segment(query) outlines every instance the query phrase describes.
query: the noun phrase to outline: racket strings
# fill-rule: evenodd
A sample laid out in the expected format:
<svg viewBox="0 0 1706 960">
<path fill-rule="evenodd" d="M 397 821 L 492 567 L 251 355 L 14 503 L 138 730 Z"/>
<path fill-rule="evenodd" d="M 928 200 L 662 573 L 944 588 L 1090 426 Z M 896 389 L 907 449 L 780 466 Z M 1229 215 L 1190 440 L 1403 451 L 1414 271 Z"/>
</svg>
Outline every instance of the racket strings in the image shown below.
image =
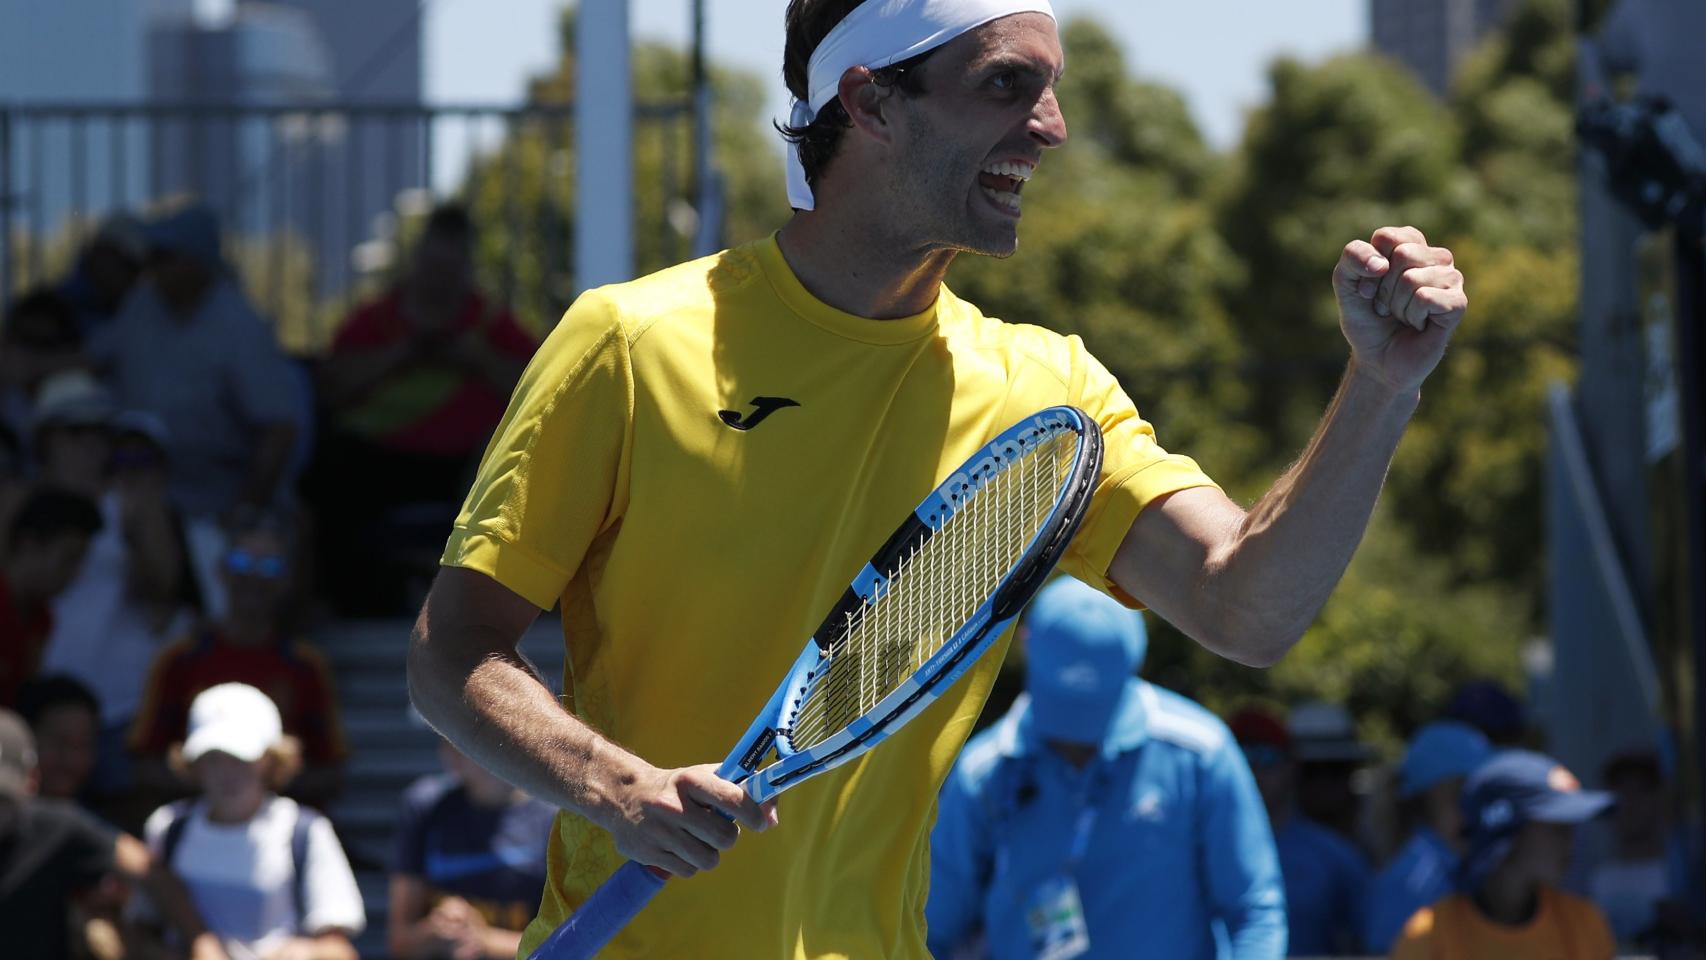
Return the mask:
<svg viewBox="0 0 1706 960">
<path fill-rule="evenodd" d="M 971 619 L 1016 563 L 1049 516 L 1077 453 L 1078 436 L 1062 430 L 1004 464 L 965 500 L 958 511 L 909 548 L 887 579 L 886 589 L 847 615 L 840 633 L 830 643 L 826 662 L 785 734 L 794 750 L 805 750 L 841 732 L 905 682 Z"/>
</svg>

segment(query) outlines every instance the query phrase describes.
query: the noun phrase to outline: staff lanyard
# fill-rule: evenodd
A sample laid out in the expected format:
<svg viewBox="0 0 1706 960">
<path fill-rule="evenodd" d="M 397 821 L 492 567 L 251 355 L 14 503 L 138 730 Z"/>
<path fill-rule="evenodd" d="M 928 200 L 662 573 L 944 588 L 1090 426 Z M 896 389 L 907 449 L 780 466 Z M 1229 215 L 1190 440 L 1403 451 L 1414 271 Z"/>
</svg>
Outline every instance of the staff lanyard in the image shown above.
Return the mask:
<svg viewBox="0 0 1706 960">
<path fill-rule="evenodd" d="M 1087 853 L 1090 839 L 1098 817 L 1100 795 L 1103 791 L 1097 789 L 1108 772 L 1101 756 L 1092 759 L 1082 773 L 1083 784 L 1077 795 L 1077 813 L 1069 856 L 1062 869 L 1062 873 L 1071 874 Z"/>
</svg>

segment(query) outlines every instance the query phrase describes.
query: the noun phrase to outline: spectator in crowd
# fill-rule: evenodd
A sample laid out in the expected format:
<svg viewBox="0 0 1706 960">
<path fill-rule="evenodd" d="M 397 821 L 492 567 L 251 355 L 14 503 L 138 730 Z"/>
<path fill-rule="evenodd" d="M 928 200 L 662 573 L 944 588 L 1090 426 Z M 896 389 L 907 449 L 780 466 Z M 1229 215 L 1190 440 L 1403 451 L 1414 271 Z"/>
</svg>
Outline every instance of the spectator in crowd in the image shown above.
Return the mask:
<svg viewBox="0 0 1706 960">
<path fill-rule="evenodd" d="M 5 539 L 19 506 L 33 488 L 33 482 L 30 478 L 23 444 L 17 433 L 4 424 L 0 422 L 0 555 L 4 555 L 6 543 Z"/>
<path fill-rule="evenodd" d="M 255 312 L 224 265 L 218 222 L 206 207 L 189 206 L 150 225 L 151 257 L 143 278 L 113 323 L 88 343 L 91 359 L 111 384 L 122 408 L 146 411 L 158 418 L 171 442 L 170 496 L 189 526 L 189 547 L 212 611 L 222 606 L 216 570 L 228 543 L 221 533 L 243 527 L 283 505 L 286 477 L 307 417 L 300 373 L 278 348 L 271 330 Z"/>
<path fill-rule="evenodd" d="M 429 543 L 424 543 L 425 576 L 431 577 L 442 542 L 442 517 L 453 512 L 467 486 L 473 459 L 483 450 L 536 343 L 507 310 L 480 292 L 474 278 L 475 225 L 460 206 L 443 206 L 430 213 L 405 272 L 382 297 L 357 309 L 342 326 L 320 370 L 320 392 L 330 421 L 323 432 L 316 469 L 307 480 L 307 496 L 319 512 L 325 585 L 341 610 L 358 613 L 392 613 L 415 606 L 419 598 L 400 595 L 403 584 L 373 581 L 395 563 L 396 531 L 380 536 L 382 525 L 394 523 L 397 506 L 432 504 Z"/>
<path fill-rule="evenodd" d="M 1468 843 L 1457 873 L 1457 891 L 1411 916 L 1391 954 L 1397 960 L 1608 960 L 1616 950 L 1605 918 L 1592 903 L 1558 888 L 1568 869 L 1576 826 L 1603 813 L 1613 803 L 1610 794 L 1582 790 L 1573 774 L 1550 757 L 1524 750 L 1507 750 L 1496 753 L 1469 776 L 1463 790 L 1463 811 Z"/>
<path fill-rule="evenodd" d="M 1445 718 L 1462 721 L 1480 730 L 1493 746 L 1501 748 L 1523 747 L 1528 737 L 1528 712 L 1524 704 L 1501 683 L 1490 678 L 1467 681 L 1455 691 L 1445 711 Z"/>
<path fill-rule="evenodd" d="M 522 932 L 539 904 L 546 876 L 546 849 L 555 809 L 533 799 L 467 758 L 447 742 L 439 743 L 445 774 L 419 780 L 405 795 L 397 836 L 397 853 L 389 883 L 388 950 L 396 960 L 418 960 L 451 956 L 465 960 L 515 957 Z"/>
<path fill-rule="evenodd" d="M 1479 730 L 1457 721 L 1436 721 L 1421 728 L 1413 737 L 1401 763 L 1398 776 L 1403 822 L 1413 831 L 1400 851 L 1375 877 L 1367 902 L 1363 940 L 1366 950 L 1383 953 L 1390 949 L 1411 915 L 1450 893 L 1464 844 L 1462 836 L 1461 793 L 1464 779 L 1490 755 L 1491 747 Z"/>
<path fill-rule="evenodd" d="M 274 526 L 260 525 L 238 534 L 224 559 L 223 573 L 229 608 L 224 616 L 161 651 L 150 672 L 129 742 L 139 758 L 138 779 L 147 790 L 168 795 L 181 792 L 185 785 L 167 762 L 169 746 L 185 736 L 192 702 L 203 690 L 228 682 L 245 683 L 263 690 L 281 710 L 285 731 L 301 741 L 306 766 L 286 792 L 298 799 L 323 808 L 337 792 L 346 752 L 331 675 L 320 653 L 308 643 L 294 640 L 280 630 L 281 607 L 287 597 L 292 565 L 282 534 Z"/>
<path fill-rule="evenodd" d="M 141 700 L 143 682 L 166 637 L 182 633 L 189 625 L 188 589 L 191 583 L 182 528 L 168 499 L 163 427 L 153 416 L 139 411 L 113 413 L 100 388 L 80 372 L 60 376 L 81 378 L 81 393 L 65 392 L 66 399 L 77 399 L 88 413 L 88 424 L 65 424 L 50 415 L 44 390 L 43 423 L 36 436 L 43 483 L 92 497 L 104 519 L 79 575 L 54 604 L 54 626 L 42 669 L 70 674 L 94 689 L 102 708 L 101 746 L 96 791 L 106 797 L 125 797 L 133 788 L 126 737 Z"/>
<path fill-rule="evenodd" d="M 100 512 L 85 496 L 55 489 L 41 489 L 29 495 L 20 505 L 11 525 L 4 554 L 0 556 L 0 706 L 15 706 L 20 687 L 38 672 L 44 649 L 53 628 L 52 601 L 75 579 L 91 539 L 102 527 Z"/>
<path fill-rule="evenodd" d="M 1251 766 L 1271 823 L 1285 889 L 1290 956 L 1324 956 L 1359 952 L 1364 900 L 1372 870 L 1361 852 L 1339 833 L 1308 818 L 1298 810 L 1296 796 L 1296 764 L 1291 733 L 1277 717 L 1259 708 L 1248 708 L 1235 715 L 1229 725 Z"/>
<path fill-rule="evenodd" d="M 191 705 L 187 736 L 177 753 L 200 796 L 160 808 L 148 820 L 144 833 L 151 851 L 182 877 L 212 932 L 235 954 L 281 960 L 354 960 L 356 953 L 350 939 L 365 927 L 364 904 L 348 862 L 328 819 L 274 792 L 291 778 L 296 746 L 284 733 L 275 703 L 253 686 L 227 682 L 202 691 Z"/>
<path fill-rule="evenodd" d="M 994 957 L 1064 956 L 1275 959 L 1286 952 L 1282 883 L 1265 811 L 1248 767 L 1223 722 L 1192 701 L 1135 677 L 1148 645 L 1141 616 L 1077 580 L 1065 576 L 1047 587 L 1032 605 L 1027 621 L 1026 693 L 995 726 L 973 738 L 944 786 L 932 843 L 932 874 L 927 911 L 929 946 L 943 958 L 981 933 Z M 1218 953 L 1217 934 L 1229 940 L 1230 954 Z"/>
<path fill-rule="evenodd" d="M 22 295 L 9 309 L 0 336 L 0 421 L 18 437 L 28 436 L 34 426 L 34 411 L 38 393 L 45 382 L 56 374 L 85 364 L 83 343 L 73 306 L 56 294 L 44 289 Z"/>
<path fill-rule="evenodd" d="M 37 764 L 37 796 L 75 803 L 82 801 L 96 762 L 100 706 L 93 692 L 73 677 L 49 673 L 29 681 L 20 692 L 18 712 L 29 726 L 36 746 Z"/>
<path fill-rule="evenodd" d="M 57 291 L 72 307 L 80 330 L 86 334 L 106 324 L 115 316 L 140 276 L 149 254 L 149 244 L 144 225 L 132 215 L 120 213 L 107 218 L 79 253 L 71 272 L 58 286 Z"/>
<path fill-rule="evenodd" d="M 1618 942 L 1633 947 L 1653 948 L 1692 936 L 1684 907 L 1689 892 L 1687 847 L 1673 831 L 1665 781 L 1657 754 L 1649 749 L 1622 751 L 1608 760 L 1601 773 L 1601 782 L 1615 799 L 1610 820 L 1613 848 L 1609 857 L 1592 868 L 1588 884 L 1591 897 L 1605 915 Z"/>
<path fill-rule="evenodd" d="M 74 954 L 68 906 L 91 895 L 114 873 L 142 886 L 187 945 L 192 960 L 226 960 L 218 939 L 210 934 L 179 880 L 136 838 L 105 827 L 75 806 L 34 796 L 38 775 L 33 738 L 23 720 L 10 710 L 0 709 L 0 923 L 7 960 L 61 960 Z"/>
<path fill-rule="evenodd" d="M 1354 786 L 1356 774 L 1373 759 L 1373 751 L 1357 738 L 1353 721 L 1347 709 L 1341 704 L 1319 701 L 1310 701 L 1296 705 L 1289 713 L 1287 722 L 1292 741 L 1296 770 L 1296 805 L 1299 812 L 1313 822 L 1331 828 L 1355 845 L 1359 843 L 1360 816 L 1364 805 Z"/>
</svg>

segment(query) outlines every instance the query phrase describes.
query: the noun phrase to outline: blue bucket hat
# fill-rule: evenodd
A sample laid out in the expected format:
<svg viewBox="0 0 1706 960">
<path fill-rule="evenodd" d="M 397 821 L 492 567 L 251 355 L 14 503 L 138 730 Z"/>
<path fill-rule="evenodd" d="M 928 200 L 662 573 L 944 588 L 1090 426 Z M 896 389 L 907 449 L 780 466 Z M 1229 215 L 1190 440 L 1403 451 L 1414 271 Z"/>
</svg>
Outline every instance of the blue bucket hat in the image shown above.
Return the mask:
<svg viewBox="0 0 1706 960">
<path fill-rule="evenodd" d="M 1466 777 L 1477 768 L 1490 756 L 1492 749 L 1486 737 L 1478 730 L 1464 723 L 1448 720 L 1432 722 L 1422 727 L 1414 736 L 1402 759 L 1399 770 L 1399 794 L 1407 798 L 1421 794 L 1436 784 L 1450 779 Z"/>
<path fill-rule="evenodd" d="M 1147 648 L 1147 635 L 1141 615 L 1072 577 L 1061 577 L 1041 591 L 1029 610 L 1026 669 L 1033 728 L 1042 737 L 1080 743 L 1100 743 L 1118 709 L 1130 679 L 1143 662 Z"/>
<path fill-rule="evenodd" d="M 1459 867 L 1458 882 L 1461 889 L 1474 891 L 1508 854 L 1519 831 L 1525 823 L 1578 824 L 1592 820 L 1610 809 L 1614 798 L 1607 792 L 1582 790 L 1576 776 L 1551 757 L 1527 750 L 1507 750 L 1498 752 L 1471 773 L 1465 784 L 1461 800 L 1468 849 Z"/>
</svg>

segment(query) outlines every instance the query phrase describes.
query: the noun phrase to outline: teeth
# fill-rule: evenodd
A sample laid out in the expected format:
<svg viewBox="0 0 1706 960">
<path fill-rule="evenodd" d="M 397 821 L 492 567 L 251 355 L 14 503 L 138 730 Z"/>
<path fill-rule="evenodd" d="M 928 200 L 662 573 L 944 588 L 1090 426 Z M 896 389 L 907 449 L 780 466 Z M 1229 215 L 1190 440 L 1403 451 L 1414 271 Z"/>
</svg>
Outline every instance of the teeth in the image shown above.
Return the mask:
<svg viewBox="0 0 1706 960">
<path fill-rule="evenodd" d="M 1006 176 L 1025 181 L 1029 179 L 1034 169 L 1034 165 L 1019 161 L 1004 161 L 993 163 L 983 168 L 983 172 L 989 173 L 1000 176 Z"/>
<path fill-rule="evenodd" d="M 998 204 L 1013 211 L 1018 211 L 1021 206 L 1020 195 L 1012 192 L 995 190 L 987 187 L 979 187 L 984 194 Z"/>
</svg>

